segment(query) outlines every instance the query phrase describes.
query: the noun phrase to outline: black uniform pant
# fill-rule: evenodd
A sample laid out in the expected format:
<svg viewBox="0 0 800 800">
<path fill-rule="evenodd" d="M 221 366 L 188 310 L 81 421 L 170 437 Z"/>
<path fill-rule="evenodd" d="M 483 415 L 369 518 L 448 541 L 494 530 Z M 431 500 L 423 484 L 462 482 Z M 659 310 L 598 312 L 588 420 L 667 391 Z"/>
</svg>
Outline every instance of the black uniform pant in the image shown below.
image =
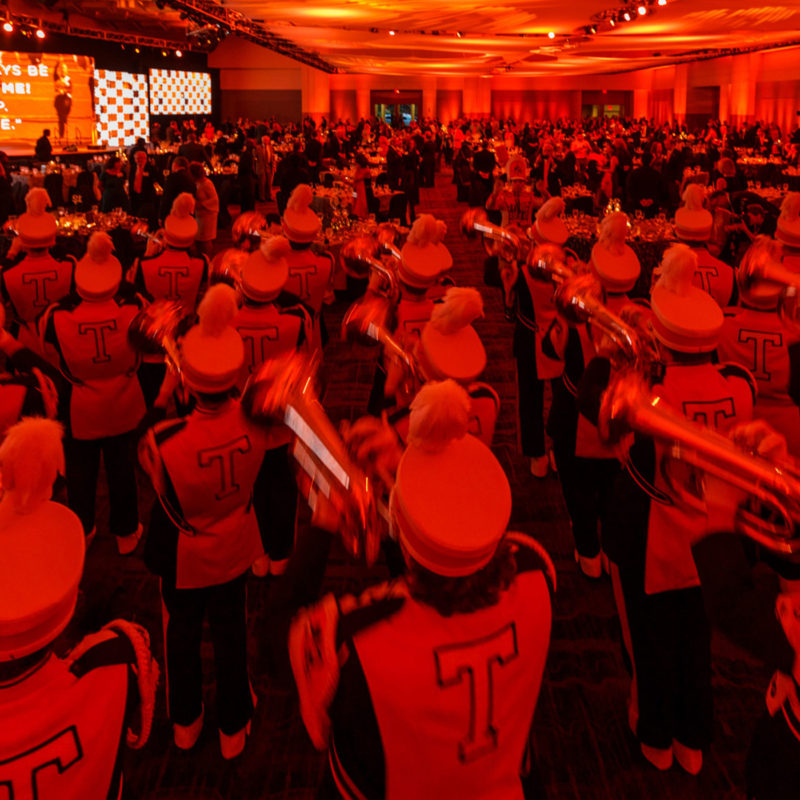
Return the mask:
<svg viewBox="0 0 800 800">
<path fill-rule="evenodd" d="M 259 526 L 264 552 L 274 561 L 289 559 L 294 545 L 298 492 L 290 460 L 289 444 L 267 451 L 254 485 L 254 509 Z"/>
<path fill-rule="evenodd" d="M 110 515 L 110 529 L 112 534 L 122 536 L 134 533 L 138 526 L 138 500 L 135 468 L 136 460 L 136 432 L 132 431 L 118 436 L 87 440 L 65 437 L 66 479 L 69 506 L 79 517 L 87 535 L 95 526 L 95 508 L 97 484 L 101 453 L 103 458 L 109 491 Z"/>
<path fill-rule="evenodd" d="M 690 748 L 703 749 L 711 742 L 713 709 L 711 687 L 710 629 L 700 586 L 647 595 L 644 590 L 644 570 L 638 567 L 612 567 L 612 576 L 615 581 L 615 598 L 624 602 L 624 608 L 620 609 L 620 618 L 629 630 L 636 691 L 634 700 L 638 708 L 637 738 L 644 744 L 663 749 L 670 747 L 673 739 Z"/>
<path fill-rule="evenodd" d="M 538 378 L 535 354 L 535 340 L 533 332 L 515 333 L 514 349 L 517 365 L 518 407 L 522 453 L 528 457 L 539 457 L 545 454 L 544 401 L 544 381 Z"/>
<path fill-rule="evenodd" d="M 204 619 L 207 615 L 215 662 L 218 726 L 223 733 L 231 735 L 243 729 L 252 717 L 253 707 L 247 668 L 246 623 L 246 573 L 226 583 L 197 589 L 176 589 L 173 584 L 162 578 L 161 591 L 164 608 L 164 629 L 167 674 L 168 712 L 171 722 L 187 726 L 199 717 L 202 711 L 202 677 L 201 644 Z"/>
<path fill-rule="evenodd" d="M 613 486 L 620 469 L 617 459 L 594 459 L 574 456 L 574 443 L 563 444 L 554 439 L 553 450 L 566 506 L 570 517 L 575 544 L 579 555 L 590 558 L 597 556 L 601 549 L 600 531 L 605 527 Z"/>
</svg>

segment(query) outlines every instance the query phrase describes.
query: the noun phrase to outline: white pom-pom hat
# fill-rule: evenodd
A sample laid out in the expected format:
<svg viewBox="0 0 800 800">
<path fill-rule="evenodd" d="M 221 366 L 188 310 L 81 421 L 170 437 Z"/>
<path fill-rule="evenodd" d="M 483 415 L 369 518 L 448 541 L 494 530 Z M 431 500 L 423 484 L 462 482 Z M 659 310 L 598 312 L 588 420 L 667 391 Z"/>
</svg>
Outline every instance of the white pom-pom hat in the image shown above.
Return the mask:
<svg viewBox="0 0 800 800">
<path fill-rule="evenodd" d="M 550 243 L 562 245 L 568 240 L 568 231 L 561 217 L 565 209 L 565 205 L 563 199 L 559 197 L 553 197 L 546 201 L 537 212 L 534 224 L 529 229 L 529 234 L 538 244 Z"/>
<path fill-rule="evenodd" d="M 262 241 L 260 248 L 251 253 L 241 268 L 240 287 L 242 292 L 245 297 L 255 302 L 267 302 L 275 298 L 285 286 L 289 276 L 288 264 L 286 258 L 290 251 L 289 241 L 284 236 L 276 236 Z"/>
<path fill-rule="evenodd" d="M 112 255 L 114 245 L 110 236 L 103 232 L 96 232 L 91 235 L 87 244 L 87 251 L 85 255 L 77 264 L 75 270 L 75 285 L 79 295 L 86 300 L 99 301 L 108 299 L 114 296 L 122 280 L 123 274 L 122 268 L 118 259 Z"/>
<path fill-rule="evenodd" d="M 790 192 L 784 199 L 781 206 L 781 213 L 777 221 L 776 238 L 786 246 L 800 249 L 800 192 Z"/>
<path fill-rule="evenodd" d="M 244 345 L 239 334 L 230 324 L 238 310 L 235 290 L 226 284 L 220 283 L 209 288 L 198 307 L 199 323 L 188 331 L 181 344 L 181 365 L 186 383 L 193 390 L 209 394 L 224 392 L 231 388 L 239 378 L 244 361 Z"/>
<path fill-rule="evenodd" d="M 697 256 L 687 245 L 679 244 L 671 247 L 665 252 L 660 269 L 660 276 L 651 293 L 651 303 L 654 331 L 658 339 L 669 348 L 678 352 L 693 353 L 710 352 L 716 348 L 724 319 L 723 313 L 717 303 L 708 293 L 692 284 L 697 264 Z"/>
<path fill-rule="evenodd" d="M 30 190 L 25 197 L 26 211 L 18 218 L 16 226 L 21 245 L 27 249 L 39 249 L 49 247 L 56 243 L 57 224 L 54 216 L 45 210 L 52 204 L 45 188 L 37 187 Z"/>
<path fill-rule="evenodd" d="M 711 235 L 713 223 L 713 218 L 710 212 L 703 207 L 706 194 L 703 186 L 695 183 L 690 183 L 685 189 L 682 197 L 684 205 L 676 211 L 674 223 L 676 236 L 685 241 L 707 241 Z"/>
<path fill-rule="evenodd" d="M 591 254 L 591 263 L 607 291 L 613 294 L 621 294 L 631 291 L 635 285 L 641 272 L 641 265 L 635 253 L 625 242 L 627 233 L 628 217 L 622 212 L 613 212 L 605 217 L 600 225 L 599 241 L 594 245 Z"/>
<path fill-rule="evenodd" d="M 394 530 L 403 547 L 416 562 L 429 571 L 447 577 L 462 577 L 478 571 L 490 561 L 504 535 L 511 514 L 511 495 L 509 483 L 501 466 L 488 447 L 467 432 L 469 400 L 465 390 L 453 381 L 428 382 L 416 396 L 411 406 L 409 444 L 400 461 L 390 504 Z"/>
<path fill-rule="evenodd" d="M 423 328 L 418 347 L 418 358 L 424 372 L 429 379 L 441 380 L 449 378 L 461 383 L 467 383 L 476 379 L 486 367 L 486 353 L 479 336 L 471 324 L 476 319 L 483 316 L 483 301 L 478 289 L 463 287 L 450 287 L 445 294 L 444 301 L 435 305 L 430 320 Z"/>
<path fill-rule="evenodd" d="M 0 550 L 3 554 L 0 564 L 0 661 L 11 661 L 31 654 L 47 646 L 65 629 L 74 612 L 84 563 L 85 541 L 82 525 L 74 513 L 63 505 L 49 501 L 49 491 L 41 491 L 44 482 L 50 491 L 57 472 L 62 468 L 61 427 L 53 421 L 26 419 L 11 428 L 0 450 L 3 482 L 8 491 L 0 506 Z M 42 458 L 29 458 L 31 450 L 40 452 Z"/>
<path fill-rule="evenodd" d="M 452 256 L 443 242 L 446 231 L 446 224 L 429 214 L 421 214 L 416 219 L 401 251 L 401 262 L 398 268 L 398 275 L 401 281 L 410 286 L 422 289 L 431 286 L 452 267 Z"/>
<path fill-rule="evenodd" d="M 284 233 L 290 241 L 298 243 L 308 243 L 314 240 L 321 228 L 321 222 L 319 218 L 310 207 L 313 197 L 313 190 L 306 184 L 300 184 L 292 191 L 282 218 L 282 225 Z"/>
<path fill-rule="evenodd" d="M 187 249 L 193 244 L 198 232 L 198 225 L 193 215 L 195 210 L 195 199 L 188 191 L 178 195 L 174 201 L 170 213 L 164 221 L 164 238 L 167 245 L 179 249 Z"/>
</svg>

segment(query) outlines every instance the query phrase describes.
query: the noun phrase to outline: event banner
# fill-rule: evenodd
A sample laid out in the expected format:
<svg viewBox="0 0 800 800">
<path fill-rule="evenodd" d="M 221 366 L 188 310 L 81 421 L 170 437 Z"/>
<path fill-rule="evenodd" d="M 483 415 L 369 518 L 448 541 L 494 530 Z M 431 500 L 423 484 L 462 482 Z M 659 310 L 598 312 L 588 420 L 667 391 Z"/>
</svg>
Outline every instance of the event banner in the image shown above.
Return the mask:
<svg viewBox="0 0 800 800">
<path fill-rule="evenodd" d="M 149 120 L 147 75 L 143 74 L 99 69 L 94 69 L 94 104 L 98 145 L 117 147 L 133 145 L 139 136 L 149 140 Z"/>
<path fill-rule="evenodd" d="M 61 54 L 0 52 L 0 142 L 4 148 L 22 147 L 31 148 L 42 134 L 43 129 L 51 130 L 51 142 L 55 148 L 71 145 L 85 146 L 92 143 L 94 120 L 92 100 L 93 61 L 91 57 Z"/>
<path fill-rule="evenodd" d="M 184 71 L 180 70 L 150 69 L 150 113 L 154 115 L 194 115 L 211 113 L 211 77 L 210 73 Z"/>
</svg>

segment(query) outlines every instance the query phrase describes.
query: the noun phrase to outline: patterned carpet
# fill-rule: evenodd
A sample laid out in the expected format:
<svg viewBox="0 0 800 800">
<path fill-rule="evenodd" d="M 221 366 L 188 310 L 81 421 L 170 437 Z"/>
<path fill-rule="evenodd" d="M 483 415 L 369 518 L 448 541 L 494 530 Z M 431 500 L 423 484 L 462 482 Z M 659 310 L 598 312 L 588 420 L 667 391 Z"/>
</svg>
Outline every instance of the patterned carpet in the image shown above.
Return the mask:
<svg viewBox="0 0 800 800">
<path fill-rule="evenodd" d="M 785 654 L 771 607 L 775 593 L 775 578 L 765 571 L 749 571 L 737 541 L 704 542 L 701 562 L 708 565 L 708 605 L 715 623 L 713 646 L 716 717 L 714 743 L 700 778 L 689 777 L 676 768 L 660 774 L 643 761 L 627 728 L 625 709 L 628 679 L 621 655 L 620 638 L 609 580 L 590 582 L 579 573 L 573 561 L 571 536 L 557 478 L 535 481 L 517 450 L 515 371 L 511 353 L 512 325 L 505 320 L 498 290 L 484 289 L 487 316 L 476 324 L 489 355 L 485 379 L 500 392 L 502 406 L 496 434 L 496 452 L 511 479 L 514 501 L 513 528 L 534 534 L 550 551 L 558 571 L 552 643 L 535 722 L 536 756 L 547 797 L 586 800 L 709 798 L 731 800 L 744 796 L 744 761 L 752 731 L 763 706 L 763 693 L 778 657 Z M 256 798 L 303 800 L 313 798 L 322 773 L 323 757 L 314 751 L 304 731 L 293 694 L 273 685 L 267 674 L 268 654 L 263 633 L 270 627 L 270 582 L 252 579 L 248 596 L 252 675 L 259 702 L 245 754 L 233 764 L 221 760 L 213 716 L 210 644 L 204 651 L 208 682 L 206 729 L 194 751 L 184 754 L 173 746 L 161 691 L 152 738 L 144 750 L 126 754 L 125 781 L 130 797 L 145 800 Z M 107 531 L 106 487 L 100 487 L 99 535 L 89 554 L 78 612 L 67 637 L 73 639 L 118 615 L 137 619 L 150 629 L 155 653 L 162 662 L 160 603 L 157 582 L 146 572 L 140 558 L 119 558 Z M 332 340 L 326 352 L 324 403 L 334 419 L 359 416 L 366 405 L 374 366 L 358 359 L 336 338 L 343 307 L 333 307 L 326 312 Z M 481 246 L 461 236 L 458 223 L 466 206 L 457 204 L 449 175 L 438 175 L 436 188 L 423 189 L 419 211 L 431 211 L 448 223 L 447 243 L 455 260 L 454 275 L 460 285 L 481 285 L 483 262 Z M 382 575 L 381 567 L 367 580 L 340 555 L 331 557 L 324 588 L 338 592 L 352 590 Z M 142 508 L 149 508 L 153 497 L 142 479 Z"/>
</svg>

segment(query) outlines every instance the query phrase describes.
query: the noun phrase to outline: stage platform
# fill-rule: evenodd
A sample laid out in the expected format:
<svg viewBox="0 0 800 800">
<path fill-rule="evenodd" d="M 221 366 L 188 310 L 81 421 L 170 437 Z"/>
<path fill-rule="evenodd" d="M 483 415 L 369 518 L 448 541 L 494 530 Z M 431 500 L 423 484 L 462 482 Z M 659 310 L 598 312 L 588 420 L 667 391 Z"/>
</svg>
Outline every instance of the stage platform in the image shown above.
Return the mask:
<svg viewBox="0 0 800 800">
<path fill-rule="evenodd" d="M 107 156 L 117 152 L 117 148 L 109 147 L 99 147 L 95 148 L 79 147 L 75 150 L 54 147 L 52 153 L 52 159 L 58 158 L 62 161 L 76 160 L 83 161 L 93 156 Z M 35 147 L 30 145 L 0 145 L 0 150 L 4 151 L 12 161 L 35 160 Z"/>
</svg>

